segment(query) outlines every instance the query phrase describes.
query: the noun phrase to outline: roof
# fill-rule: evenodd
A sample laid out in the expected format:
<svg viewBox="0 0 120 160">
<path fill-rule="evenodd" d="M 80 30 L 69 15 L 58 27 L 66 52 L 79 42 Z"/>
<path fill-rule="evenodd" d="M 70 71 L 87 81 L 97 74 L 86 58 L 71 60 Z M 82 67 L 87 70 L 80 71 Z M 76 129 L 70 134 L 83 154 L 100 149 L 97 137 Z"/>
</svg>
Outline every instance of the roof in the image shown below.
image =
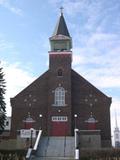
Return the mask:
<svg viewBox="0 0 120 160">
<path fill-rule="evenodd" d="M 60 35 L 55 35 L 51 37 L 50 36 L 50 40 L 70 40 L 71 38 L 67 36 L 59 34 Z"/>
<path fill-rule="evenodd" d="M 70 36 L 66 23 L 62 12 L 60 16 L 60 17 L 57 23 L 54 31 L 52 36 L 59 35 L 63 35 L 69 37 L 70 37 Z"/>
</svg>

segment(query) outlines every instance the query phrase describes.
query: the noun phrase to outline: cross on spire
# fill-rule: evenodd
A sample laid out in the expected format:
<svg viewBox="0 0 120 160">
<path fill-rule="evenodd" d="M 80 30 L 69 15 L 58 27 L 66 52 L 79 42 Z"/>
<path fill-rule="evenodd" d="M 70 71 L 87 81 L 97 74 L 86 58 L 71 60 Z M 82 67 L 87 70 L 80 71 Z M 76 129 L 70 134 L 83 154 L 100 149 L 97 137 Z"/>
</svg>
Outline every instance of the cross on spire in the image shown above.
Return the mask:
<svg viewBox="0 0 120 160">
<path fill-rule="evenodd" d="M 62 16 L 63 13 L 63 9 L 64 9 L 61 5 L 60 10 Z"/>
</svg>

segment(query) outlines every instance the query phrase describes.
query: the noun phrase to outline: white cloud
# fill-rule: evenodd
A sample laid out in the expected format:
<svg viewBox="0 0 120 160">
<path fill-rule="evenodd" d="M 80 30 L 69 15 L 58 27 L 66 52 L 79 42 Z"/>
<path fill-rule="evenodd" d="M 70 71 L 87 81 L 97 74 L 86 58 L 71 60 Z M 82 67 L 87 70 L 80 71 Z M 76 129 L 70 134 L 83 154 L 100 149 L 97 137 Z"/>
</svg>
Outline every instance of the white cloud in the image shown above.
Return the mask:
<svg viewBox="0 0 120 160">
<path fill-rule="evenodd" d="M 80 73 L 81 73 L 91 81 L 91 82 L 99 87 L 103 88 L 114 87 L 120 87 L 120 53 L 120 41 L 119 36 L 115 34 L 101 33 L 93 33 L 92 35 L 88 37 L 85 41 L 85 45 L 79 48 L 79 47 L 74 48 L 73 57 L 73 65 L 76 70 Z"/>
<path fill-rule="evenodd" d="M 0 39 L 0 51 L 2 51 L 6 49 L 13 49 L 14 48 L 14 44 L 12 43 L 10 43 L 3 39 Z"/>
<path fill-rule="evenodd" d="M 80 1 L 78 0 L 73 1 L 71 0 L 49 0 L 49 1 L 56 9 L 56 7 L 59 8 L 57 7 L 63 6 L 64 8 L 66 13 L 70 15 L 75 15 L 77 13 L 82 12 L 80 11 L 84 9 L 88 7 L 85 6 L 88 6 L 88 2 L 85 0 Z"/>
<path fill-rule="evenodd" d="M 114 44 L 115 46 L 115 44 L 118 40 L 120 44 L 119 36 L 115 34 L 107 33 L 100 32 L 96 32 L 95 33 L 94 32 L 88 40 L 87 46 L 88 45 L 89 46 L 91 46 L 89 45 L 94 46 L 98 44 L 98 46 L 100 42 L 101 44 L 100 43 L 100 47 L 102 47 L 104 45 L 104 47 L 110 47 L 111 45 L 111 48 Z M 103 45 L 101 46 L 102 43 Z M 106 45 L 107 43 L 107 46 Z"/>
<path fill-rule="evenodd" d="M 70 0 L 49 0 L 50 3 L 56 8 L 60 7 L 61 5 L 63 6 L 65 10 L 64 11 L 65 13 L 71 16 L 80 15 L 85 17 L 88 22 L 87 24 L 89 23 L 90 25 L 86 25 L 86 28 L 90 28 L 91 29 L 94 24 L 98 18 L 98 17 L 101 13 L 102 6 L 103 4 L 103 0 L 101 1 L 97 0 L 99 1 L 95 1 L 81 0 L 82 1 L 78 0 L 74 0 L 76 1 Z"/>
<path fill-rule="evenodd" d="M 82 55 L 75 54 L 73 57 L 74 66 L 75 65 L 84 64 L 85 62 L 85 57 Z"/>
<path fill-rule="evenodd" d="M 6 0 L 0 0 L 0 4 L 2 5 L 8 1 Z"/>
<path fill-rule="evenodd" d="M 102 88 L 107 88 L 112 87 L 110 88 L 114 87 L 118 88 L 119 87 L 120 89 L 120 77 L 114 77 L 114 75 L 110 77 L 111 76 L 94 77 L 95 79 L 96 77 L 95 82 L 93 79 L 93 83 L 99 87 Z"/>
<path fill-rule="evenodd" d="M 16 15 L 22 16 L 23 14 L 23 13 L 22 9 L 21 9 L 17 7 L 12 5 L 9 0 L 0 0 L 0 5 L 4 7 L 13 13 L 18 14 Z"/>
<path fill-rule="evenodd" d="M 15 96 L 17 94 L 23 89 L 31 83 L 35 78 L 35 77 L 30 74 L 27 70 L 24 70 L 21 68 L 19 63 L 11 64 L 6 63 L 8 62 L 2 62 L 3 70 L 5 74 L 6 86 L 6 96 L 7 110 L 7 114 L 9 115 L 11 114 L 10 99 L 11 98 Z"/>
<path fill-rule="evenodd" d="M 8 5 L 7 4 L 7 8 L 11 10 L 9 11 L 11 11 L 16 14 L 22 16 L 23 15 L 23 11 L 19 8 Z"/>
</svg>

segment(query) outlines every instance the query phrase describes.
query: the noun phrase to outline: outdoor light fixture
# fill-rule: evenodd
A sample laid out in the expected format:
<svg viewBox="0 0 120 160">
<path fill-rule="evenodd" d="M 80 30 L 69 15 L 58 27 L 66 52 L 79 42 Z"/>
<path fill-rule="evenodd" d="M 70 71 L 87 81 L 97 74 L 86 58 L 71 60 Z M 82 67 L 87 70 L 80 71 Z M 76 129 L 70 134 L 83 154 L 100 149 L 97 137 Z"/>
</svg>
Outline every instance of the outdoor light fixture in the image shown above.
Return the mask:
<svg viewBox="0 0 120 160">
<path fill-rule="evenodd" d="M 42 115 L 42 114 L 40 114 L 39 116 L 41 119 Z"/>
<path fill-rule="evenodd" d="M 75 124 L 75 130 L 77 126 L 76 125 L 77 114 L 74 114 L 74 118 Z"/>
<path fill-rule="evenodd" d="M 39 114 L 40 120 L 40 129 L 42 129 L 42 116 L 43 118 L 42 114 Z"/>
<path fill-rule="evenodd" d="M 74 117 L 77 118 L 77 114 L 74 114 Z"/>
</svg>

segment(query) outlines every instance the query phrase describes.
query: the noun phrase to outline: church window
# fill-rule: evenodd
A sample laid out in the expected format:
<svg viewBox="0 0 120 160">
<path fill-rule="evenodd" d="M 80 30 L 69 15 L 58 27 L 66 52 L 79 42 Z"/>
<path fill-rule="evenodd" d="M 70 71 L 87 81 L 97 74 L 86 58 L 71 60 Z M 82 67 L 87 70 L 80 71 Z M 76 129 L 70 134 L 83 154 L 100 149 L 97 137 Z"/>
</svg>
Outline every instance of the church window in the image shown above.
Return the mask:
<svg viewBox="0 0 120 160">
<path fill-rule="evenodd" d="M 61 77 L 63 73 L 62 74 L 62 69 L 58 69 L 58 76 Z"/>
<path fill-rule="evenodd" d="M 58 106 L 65 106 L 65 89 L 62 87 L 57 87 L 55 90 L 55 105 Z"/>
<path fill-rule="evenodd" d="M 55 122 L 64 122 L 68 121 L 68 117 L 66 116 L 52 116 L 52 121 Z"/>
</svg>

